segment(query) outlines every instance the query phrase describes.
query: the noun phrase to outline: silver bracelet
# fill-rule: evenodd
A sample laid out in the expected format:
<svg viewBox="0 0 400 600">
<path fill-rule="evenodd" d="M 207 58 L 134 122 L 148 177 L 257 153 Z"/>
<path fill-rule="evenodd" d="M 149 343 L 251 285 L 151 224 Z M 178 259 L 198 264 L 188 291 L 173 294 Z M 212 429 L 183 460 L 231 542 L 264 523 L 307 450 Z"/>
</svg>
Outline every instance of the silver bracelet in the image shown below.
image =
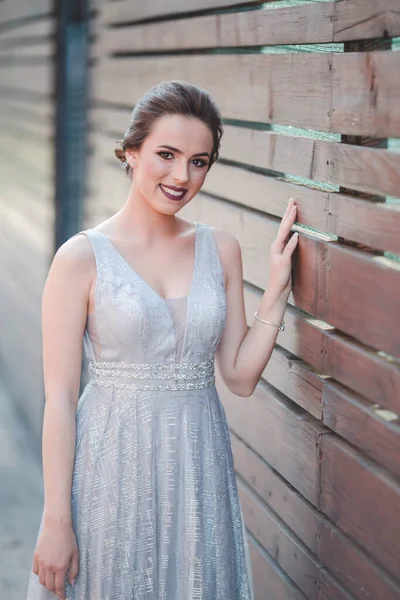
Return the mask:
<svg viewBox="0 0 400 600">
<path fill-rule="evenodd" d="M 282 331 L 285 329 L 285 323 L 282 319 L 281 325 L 278 325 L 268 321 L 260 318 L 257 313 L 257 310 L 255 313 L 255 318 L 264 323 L 272 325 L 276 327 L 278 327 L 279 330 Z"/>
</svg>

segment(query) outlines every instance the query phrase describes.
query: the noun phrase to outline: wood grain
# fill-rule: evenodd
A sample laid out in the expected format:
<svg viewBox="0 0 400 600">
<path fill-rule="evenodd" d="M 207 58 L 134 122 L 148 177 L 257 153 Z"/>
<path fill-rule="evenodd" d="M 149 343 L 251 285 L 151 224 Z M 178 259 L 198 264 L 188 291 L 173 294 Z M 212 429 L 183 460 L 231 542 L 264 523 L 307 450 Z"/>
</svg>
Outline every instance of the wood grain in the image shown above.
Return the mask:
<svg viewBox="0 0 400 600">
<path fill-rule="evenodd" d="M 341 530 L 356 541 L 396 578 L 398 577 L 398 559 L 400 552 L 400 522 L 398 518 L 400 511 L 400 485 L 389 474 L 352 447 L 334 436 L 322 436 L 321 445 L 321 485 L 320 510 L 335 522 Z"/>
<path fill-rule="evenodd" d="M 378 404 L 374 404 L 358 396 L 336 382 L 327 380 L 324 385 L 322 393 L 323 413 L 322 420 L 324 424 L 379 463 L 392 473 L 400 477 L 400 417 L 394 413 L 386 410 Z"/>
<path fill-rule="evenodd" d="M 314 554 L 318 555 L 318 529 L 319 517 L 318 513 L 295 488 L 291 487 L 277 472 L 237 436 L 236 432 L 231 430 L 231 440 L 234 459 L 235 470 L 239 477 L 249 485 L 294 533 Z"/>
<path fill-rule="evenodd" d="M 374 194 L 400 196 L 400 154 L 382 149 L 371 148 L 336 142 L 280 134 L 268 131 L 225 125 L 220 154 L 221 158 L 262 168 L 290 174 L 308 179 Z"/>
<path fill-rule="evenodd" d="M 218 371 L 217 376 L 217 385 L 221 395 L 221 399 L 230 424 L 234 431 L 274 468 L 279 473 L 312 503 L 316 506 L 317 496 L 317 490 L 318 458 L 316 450 L 319 436 L 328 430 L 306 412 L 288 400 L 281 394 L 268 385 L 261 382 L 250 399 L 237 396 L 228 390 Z"/>
<path fill-rule="evenodd" d="M 354 135 L 382 137 L 400 137 L 400 115 L 398 109 L 398 100 L 400 93 L 400 53 L 388 51 L 376 51 L 374 52 L 351 52 L 343 54 L 337 53 L 333 55 L 333 85 L 332 118 L 331 123 L 332 131 L 340 131 L 347 134 Z"/>
<path fill-rule="evenodd" d="M 254 41 L 264 44 L 282 43 L 297 43 L 340 42 L 370 38 L 393 37 L 400 35 L 400 18 L 397 0 L 351 0 L 351 2 L 332 2 L 320 7 L 292 7 L 285 9 L 277 7 L 272 10 L 251 12 L 250 17 L 237 13 L 193 18 L 192 32 L 194 47 L 196 47 L 196 34 L 204 17 L 208 30 L 205 37 L 212 35 L 215 45 L 222 45 L 228 31 L 234 40 L 227 39 L 231 45 L 245 45 L 246 41 L 252 45 L 257 45 Z M 184 3 L 178 0 L 169 3 L 168 7 L 160 0 L 146 5 L 137 0 L 133 2 L 129 0 L 121 0 L 118 6 L 110 2 L 104 4 L 102 17 L 103 23 L 128 23 L 156 17 L 177 15 L 174 22 L 167 22 L 163 31 L 161 24 L 151 24 L 147 30 L 150 47 L 156 34 L 162 39 L 161 48 L 166 38 L 178 38 L 181 47 L 185 44 L 186 34 L 181 31 L 185 28 L 177 19 L 193 11 L 219 8 L 238 5 L 238 0 L 225 0 Z M 267 30 L 269 23 L 276 23 L 279 14 L 279 31 Z M 323 15 L 333 16 L 331 23 L 324 23 Z M 297 26 L 297 35 L 291 22 L 289 10 L 293 16 L 293 21 Z M 215 32 L 214 24 L 219 16 L 219 32 Z M 141 38 L 144 33 L 140 32 L 137 37 Z M 303 22 L 306 17 L 309 23 Z"/>
<path fill-rule="evenodd" d="M 269 598 L 273 598 L 273 600 L 307 600 L 304 595 L 278 566 L 252 535 L 249 535 L 249 550 L 253 573 L 255 600 L 265 600 Z"/>
<path fill-rule="evenodd" d="M 396 109 L 400 88 L 400 54 L 395 52 L 377 51 L 364 53 L 320 53 L 217 55 L 185 56 L 129 57 L 104 60 L 94 69 L 95 99 L 112 102 L 117 97 L 129 99 L 129 104 L 136 103 L 149 88 L 163 80 L 182 79 L 205 88 L 215 97 L 225 118 L 252 120 L 349 134 L 380 137 L 395 137 L 400 135 L 400 118 Z M 238 94 L 237 89 L 246 90 L 246 94 Z"/>
<path fill-rule="evenodd" d="M 338 42 L 349 40 L 360 40 L 370 38 L 393 37 L 400 35 L 400 12 L 398 0 L 351 0 L 351 2 L 337 2 L 335 9 L 334 40 Z"/>
<path fill-rule="evenodd" d="M 231 55 L 169 56 L 122 58 L 102 61 L 94 70 L 94 99 L 112 102 L 116 97 L 130 105 L 136 103 L 148 89 L 162 81 L 174 79 L 181 79 L 205 88 L 215 97 L 225 118 L 246 119 L 307 127 L 326 131 L 330 130 L 331 88 L 332 76 L 329 67 L 332 58 L 329 53 L 308 54 L 300 53 L 272 55 L 258 54 Z M 237 90 L 247 90 L 239 95 Z"/>
<path fill-rule="evenodd" d="M 169 0 L 168 5 L 162 0 L 155 0 L 145 3 L 141 0 L 119 0 L 118 5 L 111 2 L 107 2 L 103 4 L 103 17 L 104 22 L 111 23 L 131 22 L 163 16 L 168 16 L 205 10 L 234 7 L 240 5 L 244 6 L 257 3 L 257 0 L 192 0 L 188 1 L 182 0 Z M 261 5 L 263 0 L 258 0 Z"/>
<path fill-rule="evenodd" d="M 166 21 L 116 28 L 104 28 L 99 43 L 99 55 L 117 53 L 163 51 L 223 47 L 239 47 L 281 44 L 325 43 L 333 41 L 333 30 L 334 2 L 312 5 L 297 6 L 276 9 L 211 15 Z"/>
<path fill-rule="evenodd" d="M 231 431 L 235 469 L 239 477 L 239 481 L 243 479 L 268 506 L 287 526 L 310 550 L 325 568 L 321 569 L 318 580 L 319 591 L 326 589 L 326 593 L 337 593 L 339 582 L 351 592 L 353 598 L 368 600 L 372 598 L 385 598 L 385 600 L 397 600 L 400 594 L 400 586 L 347 536 L 328 519 L 309 503 L 258 455 Z M 327 567 L 334 577 L 324 578 Z"/>
<path fill-rule="evenodd" d="M 299 588 L 309 600 L 318 600 L 318 586 L 320 570 L 322 565 L 274 513 L 267 505 L 263 504 L 247 485 L 239 480 L 238 485 L 240 500 L 247 528 L 268 553 Z"/>
</svg>

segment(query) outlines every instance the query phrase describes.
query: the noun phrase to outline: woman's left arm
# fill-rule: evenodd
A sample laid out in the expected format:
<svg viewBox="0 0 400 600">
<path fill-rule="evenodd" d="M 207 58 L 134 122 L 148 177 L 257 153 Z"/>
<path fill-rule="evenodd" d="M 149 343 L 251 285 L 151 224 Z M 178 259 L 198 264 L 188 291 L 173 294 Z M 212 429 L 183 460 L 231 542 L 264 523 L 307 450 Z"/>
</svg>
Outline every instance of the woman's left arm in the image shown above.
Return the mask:
<svg viewBox="0 0 400 600">
<path fill-rule="evenodd" d="M 226 323 L 216 353 L 217 364 L 223 380 L 232 392 L 241 396 L 251 396 L 271 356 L 279 331 L 278 327 L 261 322 L 255 318 L 249 330 L 246 321 L 243 286 L 243 271 L 240 245 L 234 236 L 220 230 L 216 237 L 219 252 L 225 275 L 227 310 Z M 291 198 L 280 225 L 275 240 L 271 246 L 270 269 L 269 281 L 256 314 L 262 319 L 280 325 L 283 319 L 292 285 L 291 273 L 293 252 L 297 245 L 298 233 L 289 238 L 292 226 L 296 219 L 297 207 Z"/>
</svg>

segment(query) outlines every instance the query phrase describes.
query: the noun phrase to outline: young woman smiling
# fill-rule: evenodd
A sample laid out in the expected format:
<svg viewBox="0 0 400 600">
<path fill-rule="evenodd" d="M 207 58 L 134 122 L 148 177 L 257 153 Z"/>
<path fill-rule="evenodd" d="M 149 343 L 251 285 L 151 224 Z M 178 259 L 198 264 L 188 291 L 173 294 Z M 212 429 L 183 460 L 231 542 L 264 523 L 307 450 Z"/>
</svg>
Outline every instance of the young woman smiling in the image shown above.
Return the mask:
<svg viewBox="0 0 400 600">
<path fill-rule="evenodd" d="M 124 206 L 105 222 L 74 235 L 56 251 L 43 293 L 43 355 L 46 399 L 43 433 L 43 456 L 45 500 L 28 589 L 28 600 L 46 600 L 56 596 L 73 600 L 249 600 L 254 598 L 248 548 L 236 483 L 228 424 L 215 386 L 214 360 L 231 392 L 246 397 L 251 395 L 271 355 L 282 320 L 291 288 L 291 259 L 298 237 L 289 235 L 296 216 L 296 207 L 291 199 L 271 249 L 269 282 L 250 330 L 245 317 L 240 245 L 233 234 L 200 222 L 192 223 L 177 216 L 180 210 L 195 198 L 218 155 L 222 131 L 219 110 L 207 92 L 184 82 L 165 82 L 150 90 L 133 109 L 131 122 L 117 153 L 132 183 Z M 90 380 L 79 398 L 83 340 L 89 363 Z"/>
</svg>

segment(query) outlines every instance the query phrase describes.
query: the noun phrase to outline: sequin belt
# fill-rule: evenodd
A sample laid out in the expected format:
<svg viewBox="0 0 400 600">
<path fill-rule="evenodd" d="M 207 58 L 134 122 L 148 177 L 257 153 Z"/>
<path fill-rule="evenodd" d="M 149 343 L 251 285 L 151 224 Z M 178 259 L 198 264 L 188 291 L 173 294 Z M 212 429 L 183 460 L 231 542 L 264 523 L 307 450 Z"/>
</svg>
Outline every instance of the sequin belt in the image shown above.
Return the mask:
<svg viewBox="0 0 400 600">
<path fill-rule="evenodd" d="M 199 389 L 213 385 L 215 381 L 214 360 L 210 360 L 197 363 L 133 363 L 102 361 L 90 361 L 88 367 L 91 382 L 97 385 L 136 391 L 174 391 Z"/>
</svg>

